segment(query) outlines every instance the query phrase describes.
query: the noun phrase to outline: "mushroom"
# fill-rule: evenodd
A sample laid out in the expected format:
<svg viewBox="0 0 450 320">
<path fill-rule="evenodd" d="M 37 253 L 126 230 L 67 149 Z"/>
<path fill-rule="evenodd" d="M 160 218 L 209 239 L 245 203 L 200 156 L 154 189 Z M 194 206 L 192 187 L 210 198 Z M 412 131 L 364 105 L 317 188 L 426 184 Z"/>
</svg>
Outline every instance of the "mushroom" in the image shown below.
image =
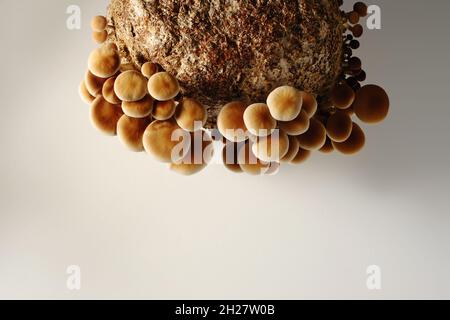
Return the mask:
<svg viewBox="0 0 450 320">
<path fill-rule="evenodd" d="M 342 84 L 338 84 L 332 89 L 331 94 L 331 101 L 334 106 L 339 109 L 345 109 L 349 108 L 352 104 L 355 98 L 355 93 L 353 89 L 347 84 L 345 83 L 340 83 Z"/>
<path fill-rule="evenodd" d="M 373 124 L 378 123 L 384 120 L 387 116 L 389 111 L 390 103 L 389 98 L 385 90 L 380 87 L 376 85 L 365 85 L 357 92 L 355 101 L 353 105 L 354 110 L 357 117 L 363 122 Z"/>
<path fill-rule="evenodd" d="M 288 151 L 281 160 L 282 163 L 289 163 L 297 156 L 300 145 L 297 138 L 292 136 L 289 136 L 289 147 Z"/>
<path fill-rule="evenodd" d="M 206 108 L 199 102 L 193 99 L 189 98 L 183 98 L 179 104 L 175 113 L 175 119 L 178 125 L 183 129 L 190 132 L 194 132 L 203 128 L 207 121 L 208 116 Z"/>
<path fill-rule="evenodd" d="M 304 148 L 299 148 L 297 154 L 291 162 L 291 164 L 295 164 L 296 165 L 301 164 L 308 160 L 309 159 L 311 155 L 311 151 L 303 149 Z"/>
<path fill-rule="evenodd" d="M 255 156 L 252 150 L 251 142 L 247 141 L 240 149 L 238 155 L 238 162 L 242 170 L 246 173 L 253 175 L 260 175 L 264 173 L 268 170 L 270 166 L 270 162 L 266 162 L 262 161 Z"/>
<path fill-rule="evenodd" d="M 154 156 L 158 161 L 169 163 L 176 163 L 185 157 L 189 150 L 191 142 L 190 135 L 179 127 L 173 119 L 165 121 L 161 121 L 157 120 L 151 123 L 146 129 L 144 133 L 143 140 L 144 147 L 147 153 Z"/>
<path fill-rule="evenodd" d="M 352 133 L 351 134 L 349 138 L 345 141 L 340 143 L 332 141 L 333 147 L 338 151 L 342 153 L 347 155 L 351 155 L 361 151 L 365 144 L 365 135 L 360 126 L 355 123 L 353 123 Z"/>
<path fill-rule="evenodd" d="M 102 78 L 98 77 L 93 74 L 88 70 L 85 75 L 84 83 L 85 83 L 86 88 L 90 94 L 90 95 L 95 97 L 101 93 L 102 91 L 103 86 L 107 79 Z"/>
<path fill-rule="evenodd" d="M 79 86 L 79 94 L 81 98 L 86 104 L 91 105 L 95 98 L 95 97 L 91 95 L 87 89 L 84 81 L 82 81 Z"/>
<path fill-rule="evenodd" d="M 328 136 L 326 140 L 326 141 L 323 147 L 320 149 L 319 150 L 321 153 L 328 154 L 332 153 L 334 150 L 334 148 L 331 140 Z"/>
<path fill-rule="evenodd" d="M 303 101 L 302 106 L 302 110 L 304 110 L 307 114 L 309 118 L 311 118 L 316 114 L 318 107 L 318 103 L 314 95 L 311 94 L 303 91 L 302 92 Z"/>
<path fill-rule="evenodd" d="M 310 123 L 310 119 L 306 111 L 302 109 L 302 110 L 297 118 L 289 122 L 279 122 L 279 127 L 289 135 L 293 136 L 297 136 L 302 134 L 306 132 L 309 128 Z"/>
<path fill-rule="evenodd" d="M 119 105 L 113 105 L 108 102 L 100 95 L 93 101 L 90 115 L 91 121 L 94 127 L 101 132 L 108 135 L 116 135 L 117 129 L 117 124 L 123 113 Z"/>
<path fill-rule="evenodd" d="M 300 144 L 300 147 L 306 150 L 313 151 L 322 148 L 326 141 L 326 130 L 323 124 L 318 120 L 313 117 L 310 121 L 310 126 L 307 132 L 297 137 Z"/>
<path fill-rule="evenodd" d="M 99 15 L 92 18 L 91 23 L 91 27 L 93 31 L 97 31 L 98 32 L 103 31 L 106 29 L 107 25 L 107 21 L 106 17 L 102 16 Z"/>
<path fill-rule="evenodd" d="M 153 99 L 150 95 L 146 95 L 144 98 L 138 101 L 132 102 L 128 102 L 126 101 L 122 102 L 122 109 L 125 114 L 130 117 L 135 118 L 145 118 L 151 115 L 153 108 L 154 104 L 154 100 Z"/>
<path fill-rule="evenodd" d="M 152 112 L 152 116 L 157 120 L 164 121 L 169 119 L 173 117 L 175 113 L 176 109 L 176 102 L 173 100 L 170 100 L 166 101 L 156 101 Z"/>
<path fill-rule="evenodd" d="M 236 101 L 227 104 L 221 109 L 219 114 L 217 118 L 217 125 L 220 132 L 227 140 L 234 142 L 242 142 L 248 139 L 247 130 L 244 121 L 244 113 L 246 109 L 246 105 L 241 102 Z"/>
<path fill-rule="evenodd" d="M 153 98 L 160 101 L 165 101 L 173 99 L 178 95 L 180 91 L 180 87 L 178 81 L 175 77 L 170 74 L 166 72 L 160 72 L 151 76 L 148 82 L 148 91 Z"/>
<path fill-rule="evenodd" d="M 238 156 L 240 149 L 241 148 L 242 148 L 245 143 L 236 143 L 228 141 L 224 146 L 222 152 L 222 157 L 223 163 L 227 169 L 235 173 L 242 173 L 243 171 L 240 165 L 239 166 Z"/>
<path fill-rule="evenodd" d="M 287 134 L 281 130 L 276 130 L 272 135 L 265 137 L 258 137 L 257 141 L 252 145 L 252 150 L 254 155 L 259 159 L 265 162 L 278 162 L 286 155 L 289 150 L 289 139 Z"/>
<path fill-rule="evenodd" d="M 108 78 L 114 75 L 119 71 L 121 60 L 117 48 L 114 44 L 105 44 L 91 52 L 88 61 L 88 67 L 91 72 L 98 77 L 104 78 Z"/>
<path fill-rule="evenodd" d="M 248 106 L 243 115 L 244 123 L 250 133 L 256 136 L 263 137 L 270 135 L 275 129 L 277 125 L 277 121 L 272 117 L 269 109 L 267 105 L 262 103 L 252 104 L 253 105 Z"/>
<path fill-rule="evenodd" d="M 158 72 L 158 67 L 155 63 L 147 62 L 142 65 L 141 70 L 142 74 L 148 79 Z"/>
<path fill-rule="evenodd" d="M 343 112 L 338 111 L 330 116 L 326 124 L 326 128 L 328 137 L 335 142 L 342 142 L 346 141 L 349 137 L 351 133 L 353 124 L 351 117 L 347 114 Z"/>
<path fill-rule="evenodd" d="M 281 167 L 281 164 L 278 162 L 272 162 L 269 164 L 269 168 L 264 172 L 264 175 L 276 175 L 279 171 Z"/>
<path fill-rule="evenodd" d="M 104 96 L 105 100 L 112 104 L 119 104 L 122 102 L 121 101 L 117 96 L 114 91 L 114 85 L 116 77 L 110 77 L 103 85 L 102 92 L 103 98 Z"/>
<path fill-rule="evenodd" d="M 122 73 L 116 78 L 114 86 L 114 90 L 117 96 L 123 101 L 131 102 L 138 101 L 144 98 L 148 94 L 147 89 L 147 80 L 139 71 L 130 70 Z"/>
<path fill-rule="evenodd" d="M 104 31 L 93 31 L 92 34 L 92 38 L 96 43 L 100 44 L 104 43 L 107 39 L 108 34 L 106 30 L 102 30 Z"/>
<path fill-rule="evenodd" d="M 149 117 L 140 119 L 128 117 L 127 115 L 123 115 L 120 119 L 117 125 L 117 132 L 119 139 L 122 143 L 125 146 L 132 151 L 139 152 L 144 151 L 143 140 L 143 136 L 144 132 L 150 123 L 152 119 Z"/>
<path fill-rule="evenodd" d="M 195 133 L 191 133 L 191 143 L 189 151 L 185 157 L 181 161 L 171 164 L 170 167 L 171 170 L 182 175 L 189 176 L 196 174 L 205 169 L 212 158 L 214 153 L 214 150 L 211 137 L 207 132 L 203 131 L 199 131 Z"/>
<path fill-rule="evenodd" d="M 358 13 L 360 17 L 364 17 L 367 16 L 368 12 L 368 7 L 365 3 L 361 2 L 356 2 L 353 7 L 354 11 Z"/>
<path fill-rule="evenodd" d="M 270 110 L 271 115 L 275 120 L 282 121 L 291 121 L 295 119 L 299 114 L 302 108 L 303 96 L 301 92 L 295 88 L 290 86 L 282 86 L 272 91 L 269 95 L 267 100 L 267 104 Z"/>
</svg>

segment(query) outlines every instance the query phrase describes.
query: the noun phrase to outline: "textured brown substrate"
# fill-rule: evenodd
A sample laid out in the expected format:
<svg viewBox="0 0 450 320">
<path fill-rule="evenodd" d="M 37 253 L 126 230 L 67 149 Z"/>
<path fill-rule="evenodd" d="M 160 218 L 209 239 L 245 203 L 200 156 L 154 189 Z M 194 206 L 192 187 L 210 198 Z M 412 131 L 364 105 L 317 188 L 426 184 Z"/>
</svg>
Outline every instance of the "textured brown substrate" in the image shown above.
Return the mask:
<svg viewBox="0 0 450 320">
<path fill-rule="evenodd" d="M 137 67 L 148 61 L 157 63 L 179 79 L 184 94 L 197 99 L 207 106 L 210 118 L 209 126 L 213 126 L 216 116 L 222 105 L 237 98 L 248 102 L 264 102 L 269 92 L 278 86 L 289 85 L 319 95 L 327 92 L 342 71 L 344 25 L 337 0 L 153 0 L 112 0 L 108 12 L 110 31 L 109 41 L 117 43 L 124 62 L 133 62 Z"/>
</svg>

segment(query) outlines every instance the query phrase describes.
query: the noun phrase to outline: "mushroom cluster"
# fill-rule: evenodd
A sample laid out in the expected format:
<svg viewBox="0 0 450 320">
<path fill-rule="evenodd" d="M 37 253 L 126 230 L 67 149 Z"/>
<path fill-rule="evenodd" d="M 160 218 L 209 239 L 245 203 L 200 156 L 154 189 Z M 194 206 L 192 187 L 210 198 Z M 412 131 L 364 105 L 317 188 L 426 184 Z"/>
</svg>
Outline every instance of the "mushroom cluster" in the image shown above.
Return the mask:
<svg viewBox="0 0 450 320">
<path fill-rule="evenodd" d="M 367 124 L 379 123 L 387 117 L 389 110 L 389 98 L 385 91 L 377 85 L 361 85 L 366 79 L 361 60 L 352 54 L 361 45 L 356 38 L 362 37 L 363 29 L 359 22 L 367 13 L 367 5 L 358 1 L 351 12 L 342 12 L 342 20 L 347 32 L 343 34 L 344 52 L 342 59 L 342 71 L 331 90 L 326 94 L 320 95 L 287 85 L 274 88 L 263 102 L 247 103 L 244 99 L 229 102 L 222 107 L 217 117 L 216 129 L 205 129 L 208 119 L 208 110 L 202 103 L 181 93 L 179 80 L 156 63 L 146 62 L 139 66 L 123 63 L 117 47 L 113 42 L 108 42 L 108 25 L 106 17 L 98 16 L 92 20 L 93 40 L 101 45 L 89 55 L 87 72 L 79 88 L 81 99 L 91 106 L 91 122 L 96 129 L 107 135 L 117 135 L 124 146 L 135 152 L 145 151 L 161 162 L 168 163 L 171 170 L 184 175 L 192 175 L 204 169 L 211 160 L 214 152 L 214 142 L 221 142 L 223 164 L 232 172 L 256 175 L 276 173 L 282 164 L 300 164 L 306 161 L 315 150 L 330 155 L 334 150 L 349 156 L 358 152 L 365 146 L 365 135 L 359 124 L 355 123 L 354 117 Z"/>
</svg>

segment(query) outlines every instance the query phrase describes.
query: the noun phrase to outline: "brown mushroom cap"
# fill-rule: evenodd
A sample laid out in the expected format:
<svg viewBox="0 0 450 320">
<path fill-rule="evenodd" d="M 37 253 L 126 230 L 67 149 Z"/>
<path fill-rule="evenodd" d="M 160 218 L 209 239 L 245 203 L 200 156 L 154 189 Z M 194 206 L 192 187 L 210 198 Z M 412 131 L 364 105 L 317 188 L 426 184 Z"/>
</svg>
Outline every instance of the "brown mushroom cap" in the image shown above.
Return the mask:
<svg viewBox="0 0 450 320">
<path fill-rule="evenodd" d="M 146 95 L 144 98 L 138 101 L 132 102 L 128 102 L 126 101 L 122 102 L 122 109 L 125 114 L 130 117 L 135 118 L 145 118 L 151 115 L 154 106 L 154 102 L 153 98 L 149 95 Z"/>
<path fill-rule="evenodd" d="M 272 135 L 265 137 L 258 137 L 257 141 L 252 145 L 252 150 L 254 155 L 259 159 L 265 162 L 279 162 L 287 153 L 289 149 L 289 138 L 287 134 L 281 130 L 276 130 Z"/>
<path fill-rule="evenodd" d="M 139 71 L 130 70 L 122 73 L 116 78 L 114 86 L 114 90 L 117 96 L 123 101 L 131 102 L 138 101 L 144 98 L 148 94 L 147 89 L 147 80 Z"/>
<path fill-rule="evenodd" d="M 256 136 L 263 137 L 270 135 L 275 130 L 277 125 L 277 121 L 272 117 L 269 109 L 267 105 L 260 103 L 256 103 L 248 106 L 243 115 L 245 125 L 251 134 Z"/>
<path fill-rule="evenodd" d="M 93 125 L 96 129 L 105 134 L 110 135 L 116 135 L 117 129 L 117 124 L 119 120 L 123 114 L 121 109 L 119 105 L 114 105 L 107 102 L 101 95 L 96 98 L 92 104 L 90 117 Z"/>
<path fill-rule="evenodd" d="M 289 147 L 288 151 L 281 160 L 282 163 L 289 163 L 297 156 L 300 146 L 300 145 L 297 138 L 293 136 L 289 136 Z"/>
<path fill-rule="evenodd" d="M 82 81 L 79 86 L 79 94 L 81 98 L 86 104 L 91 105 L 92 102 L 94 101 L 95 97 L 91 95 L 87 89 L 84 81 Z"/>
<path fill-rule="evenodd" d="M 201 103 L 196 100 L 189 98 L 183 98 L 179 104 L 176 110 L 175 115 L 175 119 L 178 125 L 183 129 L 190 132 L 194 132 L 203 128 L 207 121 L 207 111 L 205 107 Z"/>
<path fill-rule="evenodd" d="M 343 142 L 347 140 L 350 136 L 352 130 L 353 124 L 352 120 L 350 116 L 343 112 L 338 111 L 330 116 L 326 124 L 327 134 L 330 139 L 336 142 Z"/>
<path fill-rule="evenodd" d="M 86 88 L 90 94 L 90 95 L 95 97 L 101 93 L 102 91 L 103 86 L 107 79 L 102 78 L 98 77 L 93 74 L 88 70 L 85 75 L 84 83 L 85 83 Z"/>
<path fill-rule="evenodd" d="M 99 15 L 92 18 L 91 23 L 91 27 L 93 31 L 95 31 L 99 32 L 105 30 L 107 26 L 107 21 L 106 17 L 102 16 Z"/>
<path fill-rule="evenodd" d="M 360 120 L 366 123 L 374 124 L 383 121 L 387 117 L 389 110 L 390 103 L 389 98 L 385 90 L 378 86 L 374 85 L 365 85 L 357 92 L 355 101 L 353 106 L 355 113 Z"/>
<path fill-rule="evenodd" d="M 351 155 L 359 152 L 364 147 L 365 143 L 365 135 L 360 126 L 355 123 L 353 123 L 352 133 L 351 134 L 349 138 L 345 141 L 341 143 L 335 142 L 332 141 L 333 147 L 338 151 L 342 153 L 347 155 Z"/>
<path fill-rule="evenodd" d="M 305 110 L 302 110 L 297 118 L 292 121 L 288 122 L 279 122 L 279 127 L 289 135 L 293 136 L 297 136 L 302 134 L 306 132 L 309 128 L 310 122 L 310 118 Z"/>
<path fill-rule="evenodd" d="M 141 70 L 142 74 L 148 79 L 158 72 L 158 67 L 155 63 L 147 62 L 142 65 Z"/>
<path fill-rule="evenodd" d="M 306 150 L 313 151 L 322 148 L 326 141 L 326 130 L 323 124 L 318 120 L 313 117 L 310 121 L 310 126 L 307 132 L 297 137 L 301 148 Z"/>
<path fill-rule="evenodd" d="M 180 87 L 178 81 L 175 77 L 170 74 L 166 72 L 160 72 L 151 76 L 148 82 L 148 91 L 153 98 L 160 101 L 165 101 L 173 99 L 178 95 L 180 91 Z"/>
<path fill-rule="evenodd" d="M 244 146 L 244 143 L 236 143 L 228 141 L 227 141 L 223 148 L 222 153 L 222 157 L 223 163 L 227 169 L 235 173 L 242 173 L 243 171 L 240 165 L 239 164 L 238 157 L 240 149 L 240 148 Z"/>
<path fill-rule="evenodd" d="M 185 157 L 189 150 L 190 146 L 190 138 L 189 134 L 181 129 L 174 120 L 161 121 L 157 120 L 148 126 L 144 133 L 143 140 L 144 147 L 147 152 L 155 157 L 158 161 L 169 163 L 176 163 Z M 178 141 L 175 137 L 180 139 Z"/>
<path fill-rule="evenodd" d="M 312 153 L 311 151 L 300 148 L 299 149 L 297 154 L 291 162 L 291 164 L 295 164 L 296 165 L 301 164 L 308 160 L 310 157 Z"/>
<path fill-rule="evenodd" d="M 333 147 L 331 139 L 328 137 L 327 136 L 326 142 L 322 148 L 318 150 L 322 153 L 327 154 L 333 153 L 332 152 L 334 151 L 334 147 Z"/>
<path fill-rule="evenodd" d="M 307 114 L 309 118 L 311 118 L 316 114 L 318 107 L 318 103 L 314 95 L 311 94 L 303 91 L 302 92 L 303 101 L 302 106 L 302 110 L 304 110 Z"/>
<path fill-rule="evenodd" d="M 346 109 L 351 106 L 355 98 L 355 93 L 353 89 L 347 84 L 346 83 L 342 83 L 337 85 L 332 89 L 331 96 L 331 101 L 336 108 L 341 109 Z"/>
<path fill-rule="evenodd" d="M 170 100 L 166 101 L 155 101 L 154 107 L 152 112 L 152 116 L 157 120 L 164 121 L 169 119 L 173 117 L 176 111 L 177 103 L 173 100 Z"/>
<path fill-rule="evenodd" d="M 240 148 L 238 156 L 238 161 L 242 170 L 246 173 L 253 175 L 260 175 L 267 171 L 271 163 L 262 161 L 256 157 L 252 151 L 252 142 L 248 141 Z"/>
<path fill-rule="evenodd" d="M 119 139 L 122 143 L 125 146 L 132 151 L 139 152 L 144 151 L 143 140 L 143 136 L 144 132 L 152 120 L 149 117 L 140 119 L 128 117 L 127 115 L 123 115 L 120 119 L 117 125 L 117 132 Z"/>
<path fill-rule="evenodd" d="M 100 47 L 92 51 L 89 57 L 88 62 L 88 69 L 96 76 L 102 78 L 108 78 L 114 75 L 119 71 L 121 60 L 116 46 L 111 44 L 105 44 Z"/>
<path fill-rule="evenodd" d="M 272 91 L 269 95 L 267 100 L 267 104 L 270 110 L 271 115 L 275 120 L 282 121 L 291 121 L 295 119 L 299 114 L 302 108 L 303 101 L 303 97 L 302 92 L 293 87 L 287 86 L 282 86 Z"/>
<path fill-rule="evenodd" d="M 102 94 L 106 101 L 107 101 L 112 104 L 119 104 L 122 102 L 121 101 L 117 96 L 114 91 L 114 85 L 116 77 L 110 77 L 103 85 Z"/>
<path fill-rule="evenodd" d="M 102 30 L 104 31 L 93 31 L 92 34 L 92 38 L 96 43 L 100 44 L 104 43 L 107 39 L 108 34 L 106 30 Z"/>
<path fill-rule="evenodd" d="M 220 132 L 227 140 L 234 142 L 242 142 L 248 139 L 247 130 L 244 121 L 244 113 L 246 109 L 246 104 L 237 101 L 229 103 L 222 108 L 218 116 L 217 121 L 217 125 Z"/>
</svg>

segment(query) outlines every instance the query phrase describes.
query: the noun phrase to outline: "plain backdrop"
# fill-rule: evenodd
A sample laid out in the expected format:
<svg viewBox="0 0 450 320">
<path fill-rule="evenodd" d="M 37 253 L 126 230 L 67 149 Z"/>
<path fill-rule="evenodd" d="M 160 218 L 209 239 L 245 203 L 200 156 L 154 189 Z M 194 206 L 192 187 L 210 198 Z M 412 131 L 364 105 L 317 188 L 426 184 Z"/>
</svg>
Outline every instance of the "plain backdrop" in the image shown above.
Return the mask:
<svg viewBox="0 0 450 320">
<path fill-rule="evenodd" d="M 450 0 L 424 0 L 370 1 L 382 7 L 382 30 L 366 31 L 358 54 L 363 60 L 369 83 L 380 84 L 388 90 L 391 100 L 391 111 L 387 121 L 377 126 L 364 126 L 367 137 L 366 149 L 355 157 L 315 154 L 310 161 L 299 167 L 284 167 L 278 175 L 267 177 L 236 176 L 217 164 L 191 178 L 180 177 L 146 155 L 127 152 L 116 139 L 100 135 L 90 125 L 88 107 L 79 100 L 77 89 L 85 71 L 88 54 L 95 47 L 90 38 L 89 20 L 95 14 L 105 14 L 108 1 L 69 0 L 0 0 L 1 65 L 0 92 L 0 298 L 34 298 L 219 299 L 388 298 L 450 298 L 449 139 L 450 44 L 447 40 Z M 74 3 L 82 8 L 82 30 L 69 31 L 66 27 L 66 8 Z M 366 267 L 377 264 L 382 270 L 382 291 L 369 291 L 366 286 Z M 80 291 L 68 291 L 66 268 L 71 265 L 81 266 L 82 286 Z M 345 0 L 347 8 L 354 2 Z"/>
</svg>

